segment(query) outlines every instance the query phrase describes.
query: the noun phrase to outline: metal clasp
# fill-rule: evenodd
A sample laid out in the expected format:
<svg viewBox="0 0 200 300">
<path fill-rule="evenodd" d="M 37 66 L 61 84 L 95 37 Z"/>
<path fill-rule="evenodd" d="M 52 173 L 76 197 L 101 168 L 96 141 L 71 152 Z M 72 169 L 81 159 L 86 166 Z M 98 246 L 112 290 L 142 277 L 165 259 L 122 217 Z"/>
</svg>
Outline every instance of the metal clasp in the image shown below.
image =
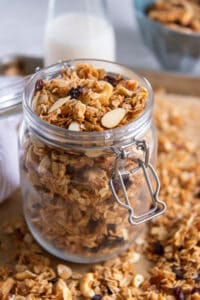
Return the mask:
<svg viewBox="0 0 200 300">
<path fill-rule="evenodd" d="M 160 182 L 157 173 L 152 165 L 149 161 L 149 148 L 147 145 L 146 141 L 142 140 L 142 141 L 133 139 L 133 142 L 128 145 L 121 147 L 120 149 L 112 148 L 113 151 L 116 155 L 114 166 L 110 179 L 110 187 L 113 195 L 115 199 L 120 205 L 128 210 L 129 214 L 129 222 L 133 225 L 137 225 L 145 222 L 151 220 L 151 219 L 164 213 L 166 209 L 166 204 L 162 201 L 160 201 L 158 197 L 160 189 Z M 126 177 L 137 172 L 137 171 L 142 170 L 152 201 L 151 208 L 146 212 L 136 215 L 134 209 L 131 205 L 126 188 L 124 181 L 124 177 Z M 129 156 L 130 153 L 125 148 L 135 145 L 137 150 L 142 150 L 144 154 L 144 159 L 138 158 L 133 158 L 133 161 L 137 163 L 135 167 L 130 170 L 125 170 L 122 168 L 120 168 L 120 163 Z M 115 186 L 116 179 L 119 183 L 124 197 L 124 201 L 120 199 L 118 195 Z M 153 189 L 152 184 L 149 173 L 149 171 L 155 181 L 155 190 Z"/>
</svg>

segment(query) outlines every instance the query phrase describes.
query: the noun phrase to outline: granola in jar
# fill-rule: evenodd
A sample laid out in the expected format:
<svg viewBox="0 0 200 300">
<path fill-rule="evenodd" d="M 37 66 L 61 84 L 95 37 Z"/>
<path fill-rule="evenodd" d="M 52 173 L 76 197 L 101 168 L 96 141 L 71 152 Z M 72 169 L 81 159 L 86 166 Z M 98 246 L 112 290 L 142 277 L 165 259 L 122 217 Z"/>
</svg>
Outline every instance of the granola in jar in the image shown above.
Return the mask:
<svg viewBox="0 0 200 300">
<path fill-rule="evenodd" d="M 62 258 L 78 262 L 92 262 L 106 259 L 129 247 L 142 228 L 141 224 L 151 205 L 151 198 L 153 193 L 146 181 L 147 172 L 152 172 L 152 166 L 146 165 L 146 159 L 154 161 L 156 153 L 156 143 L 154 127 L 151 121 L 152 107 L 152 92 L 146 81 L 141 79 L 136 74 L 134 79 L 127 79 L 126 76 L 115 74 L 86 63 L 79 63 L 74 66 L 66 67 L 60 71 L 60 67 L 50 79 L 38 77 L 44 75 L 37 73 L 34 79 L 30 83 L 33 89 L 32 94 L 25 94 L 24 104 L 25 120 L 21 128 L 21 176 L 26 220 L 30 230 L 38 242 L 51 253 Z M 140 144 L 134 143 L 136 137 L 140 137 L 142 144 L 149 144 L 149 157 L 144 151 Z M 135 227 L 129 223 L 137 224 L 137 216 L 141 216 L 142 221 Z M 155 212 L 155 205 L 150 211 Z M 158 188 L 155 193 L 157 197 Z"/>
</svg>

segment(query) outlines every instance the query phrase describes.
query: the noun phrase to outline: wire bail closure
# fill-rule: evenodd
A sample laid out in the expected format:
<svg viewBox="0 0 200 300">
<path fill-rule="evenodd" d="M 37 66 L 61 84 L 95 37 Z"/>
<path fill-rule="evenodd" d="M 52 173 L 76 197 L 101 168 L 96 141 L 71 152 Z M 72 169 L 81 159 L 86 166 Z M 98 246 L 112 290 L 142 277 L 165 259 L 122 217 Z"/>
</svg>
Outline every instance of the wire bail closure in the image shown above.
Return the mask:
<svg viewBox="0 0 200 300">
<path fill-rule="evenodd" d="M 129 221 L 131 225 L 138 225 L 142 223 L 146 222 L 164 213 L 166 209 L 166 204 L 162 201 L 160 201 L 158 197 L 160 189 L 160 182 L 157 173 L 152 165 L 149 161 L 149 148 L 145 140 L 138 140 L 134 139 L 133 142 L 127 145 L 123 146 L 119 149 L 113 148 L 112 149 L 116 156 L 114 167 L 110 179 L 110 187 L 113 195 L 115 199 L 120 205 L 128 210 L 129 216 Z M 123 177 L 132 174 L 136 173 L 138 170 L 142 170 L 152 201 L 152 205 L 150 209 L 146 212 L 136 215 L 133 208 L 130 203 Z M 128 157 L 129 152 L 124 149 L 128 147 L 136 145 L 136 149 L 144 151 L 144 160 L 138 158 L 132 160 L 138 164 L 130 170 L 126 170 L 120 169 L 120 162 Z M 115 188 L 114 183 L 117 180 L 119 180 L 121 188 L 125 201 L 121 200 L 118 195 Z M 150 177 L 149 172 L 153 177 L 155 181 L 156 185 L 154 191 L 153 189 Z"/>
</svg>

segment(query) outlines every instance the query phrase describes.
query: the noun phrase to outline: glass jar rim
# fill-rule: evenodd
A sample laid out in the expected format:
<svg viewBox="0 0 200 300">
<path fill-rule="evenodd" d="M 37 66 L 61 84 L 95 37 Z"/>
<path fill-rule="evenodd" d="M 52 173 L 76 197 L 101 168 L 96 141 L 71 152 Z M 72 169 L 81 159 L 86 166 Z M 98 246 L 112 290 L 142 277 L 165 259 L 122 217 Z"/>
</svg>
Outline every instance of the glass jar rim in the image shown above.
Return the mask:
<svg viewBox="0 0 200 300">
<path fill-rule="evenodd" d="M 107 148 L 107 145 L 122 143 L 126 141 L 126 143 L 130 137 L 141 137 L 148 130 L 151 125 L 154 99 L 153 92 L 151 85 L 147 79 L 140 75 L 139 75 L 129 68 L 121 64 L 105 60 L 95 59 L 71 59 L 44 68 L 32 75 L 25 85 L 23 96 L 23 104 L 24 118 L 32 131 L 42 140 L 47 142 L 52 145 L 63 146 L 63 147 L 76 146 L 83 148 L 88 148 L 88 144 L 92 143 L 99 148 Z M 32 103 L 35 87 L 35 83 L 38 79 L 49 80 L 54 78 L 59 75 L 61 70 L 67 67 L 74 67 L 79 63 L 83 63 L 92 64 L 96 67 L 105 69 L 107 73 L 119 74 L 129 79 L 135 79 L 148 90 L 148 95 L 147 104 L 143 112 L 136 119 L 129 123 L 120 127 L 102 131 L 73 131 L 50 124 L 48 122 L 44 121 L 36 115 L 32 108 Z M 102 146 L 102 141 L 106 145 Z"/>
</svg>

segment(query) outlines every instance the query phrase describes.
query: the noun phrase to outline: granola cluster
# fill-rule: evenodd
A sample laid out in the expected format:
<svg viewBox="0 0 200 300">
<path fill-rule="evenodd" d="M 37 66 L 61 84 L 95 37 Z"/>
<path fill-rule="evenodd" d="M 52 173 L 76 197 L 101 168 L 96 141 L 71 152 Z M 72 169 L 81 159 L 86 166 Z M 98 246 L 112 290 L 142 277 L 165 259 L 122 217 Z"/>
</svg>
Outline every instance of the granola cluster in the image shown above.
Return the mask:
<svg viewBox="0 0 200 300">
<path fill-rule="evenodd" d="M 23 221 L 18 219 L 5 224 L 0 236 L 0 253 L 8 253 L 8 247 L 5 242 L 7 237 L 17 249 L 14 254 L 16 260 L 15 264 L 11 266 L 4 263 L 0 266 L 0 299 L 31 300 L 49 299 L 62 300 L 143 300 L 200 300 L 200 207 L 199 203 L 200 193 L 200 164 L 199 143 L 194 144 L 185 134 L 192 111 L 183 114 L 182 106 L 179 110 L 165 101 L 166 95 L 161 94 L 159 104 L 155 116 L 156 124 L 159 131 L 159 149 L 158 164 L 162 187 L 161 192 L 162 198 L 166 200 L 168 208 L 166 214 L 149 223 L 147 230 L 143 236 L 138 238 L 134 247 L 120 256 L 104 263 L 85 268 L 83 272 L 77 272 L 75 267 L 60 261 L 56 261 L 46 253 L 35 243 Z M 138 265 L 148 257 L 151 263 Z M 144 268 L 149 270 L 149 274 L 143 274 Z"/>
<path fill-rule="evenodd" d="M 173 29 L 182 31 L 190 33 L 192 32 L 196 33 L 200 33 L 200 21 L 199 17 L 200 13 L 200 2 L 197 0 L 167 0 L 169 1 L 161 0 L 157 0 L 149 9 L 147 13 L 150 18 L 156 21 L 160 22 Z"/>
<path fill-rule="evenodd" d="M 49 81 L 39 80 L 36 83 L 33 109 L 40 118 L 54 125 L 76 131 L 100 131 L 122 126 L 134 120 L 144 110 L 148 94 L 146 88 L 138 85 L 140 84 L 135 80 L 125 80 L 119 75 L 112 76 L 106 73 L 104 69 L 95 69 L 92 65 L 82 64 L 78 64 L 75 69 L 69 68 L 62 71 L 60 76 Z"/>
<path fill-rule="evenodd" d="M 101 150 L 95 148 L 92 141 L 86 150 L 77 149 L 72 147 L 65 148 L 49 145 L 38 138 L 31 131 L 27 130 L 22 147 L 24 152 L 21 156 L 21 169 L 24 185 L 25 213 L 27 221 L 31 229 L 45 244 L 49 251 L 67 259 L 78 261 L 83 257 L 87 258 L 86 261 L 106 258 L 127 247 L 134 239 L 136 234 L 141 230 L 141 226 L 134 228 L 128 222 L 128 210 L 119 205 L 113 196 L 109 183 L 115 165 L 116 155 L 111 149 Z M 78 65 L 74 70 L 69 68 L 62 71 L 61 78 L 55 78 L 49 81 L 36 81 L 35 94 L 33 101 L 33 108 L 40 118 L 52 124 L 66 128 L 66 135 L 68 129 L 81 131 L 102 130 L 121 126 L 134 119 L 144 108 L 147 96 L 147 92 L 145 88 L 139 86 L 136 81 L 122 79 L 118 74 L 114 77 L 106 74 L 104 70 L 94 68 L 90 65 Z M 123 177 L 131 203 L 138 215 L 150 207 L 150 199 L 144 199 L 145 192 L 144 177 L 141 170 Z M 120 167 L 129 170 L 138 164 L 133 158 L 142 157 L 143 153 L 134 146 L 129 147 L 130 155 L 128 159 L 121 160 Z M 114 184 L 119 197 L 124 202 L 123 190 L 117 175 Z"/>
</svg>

